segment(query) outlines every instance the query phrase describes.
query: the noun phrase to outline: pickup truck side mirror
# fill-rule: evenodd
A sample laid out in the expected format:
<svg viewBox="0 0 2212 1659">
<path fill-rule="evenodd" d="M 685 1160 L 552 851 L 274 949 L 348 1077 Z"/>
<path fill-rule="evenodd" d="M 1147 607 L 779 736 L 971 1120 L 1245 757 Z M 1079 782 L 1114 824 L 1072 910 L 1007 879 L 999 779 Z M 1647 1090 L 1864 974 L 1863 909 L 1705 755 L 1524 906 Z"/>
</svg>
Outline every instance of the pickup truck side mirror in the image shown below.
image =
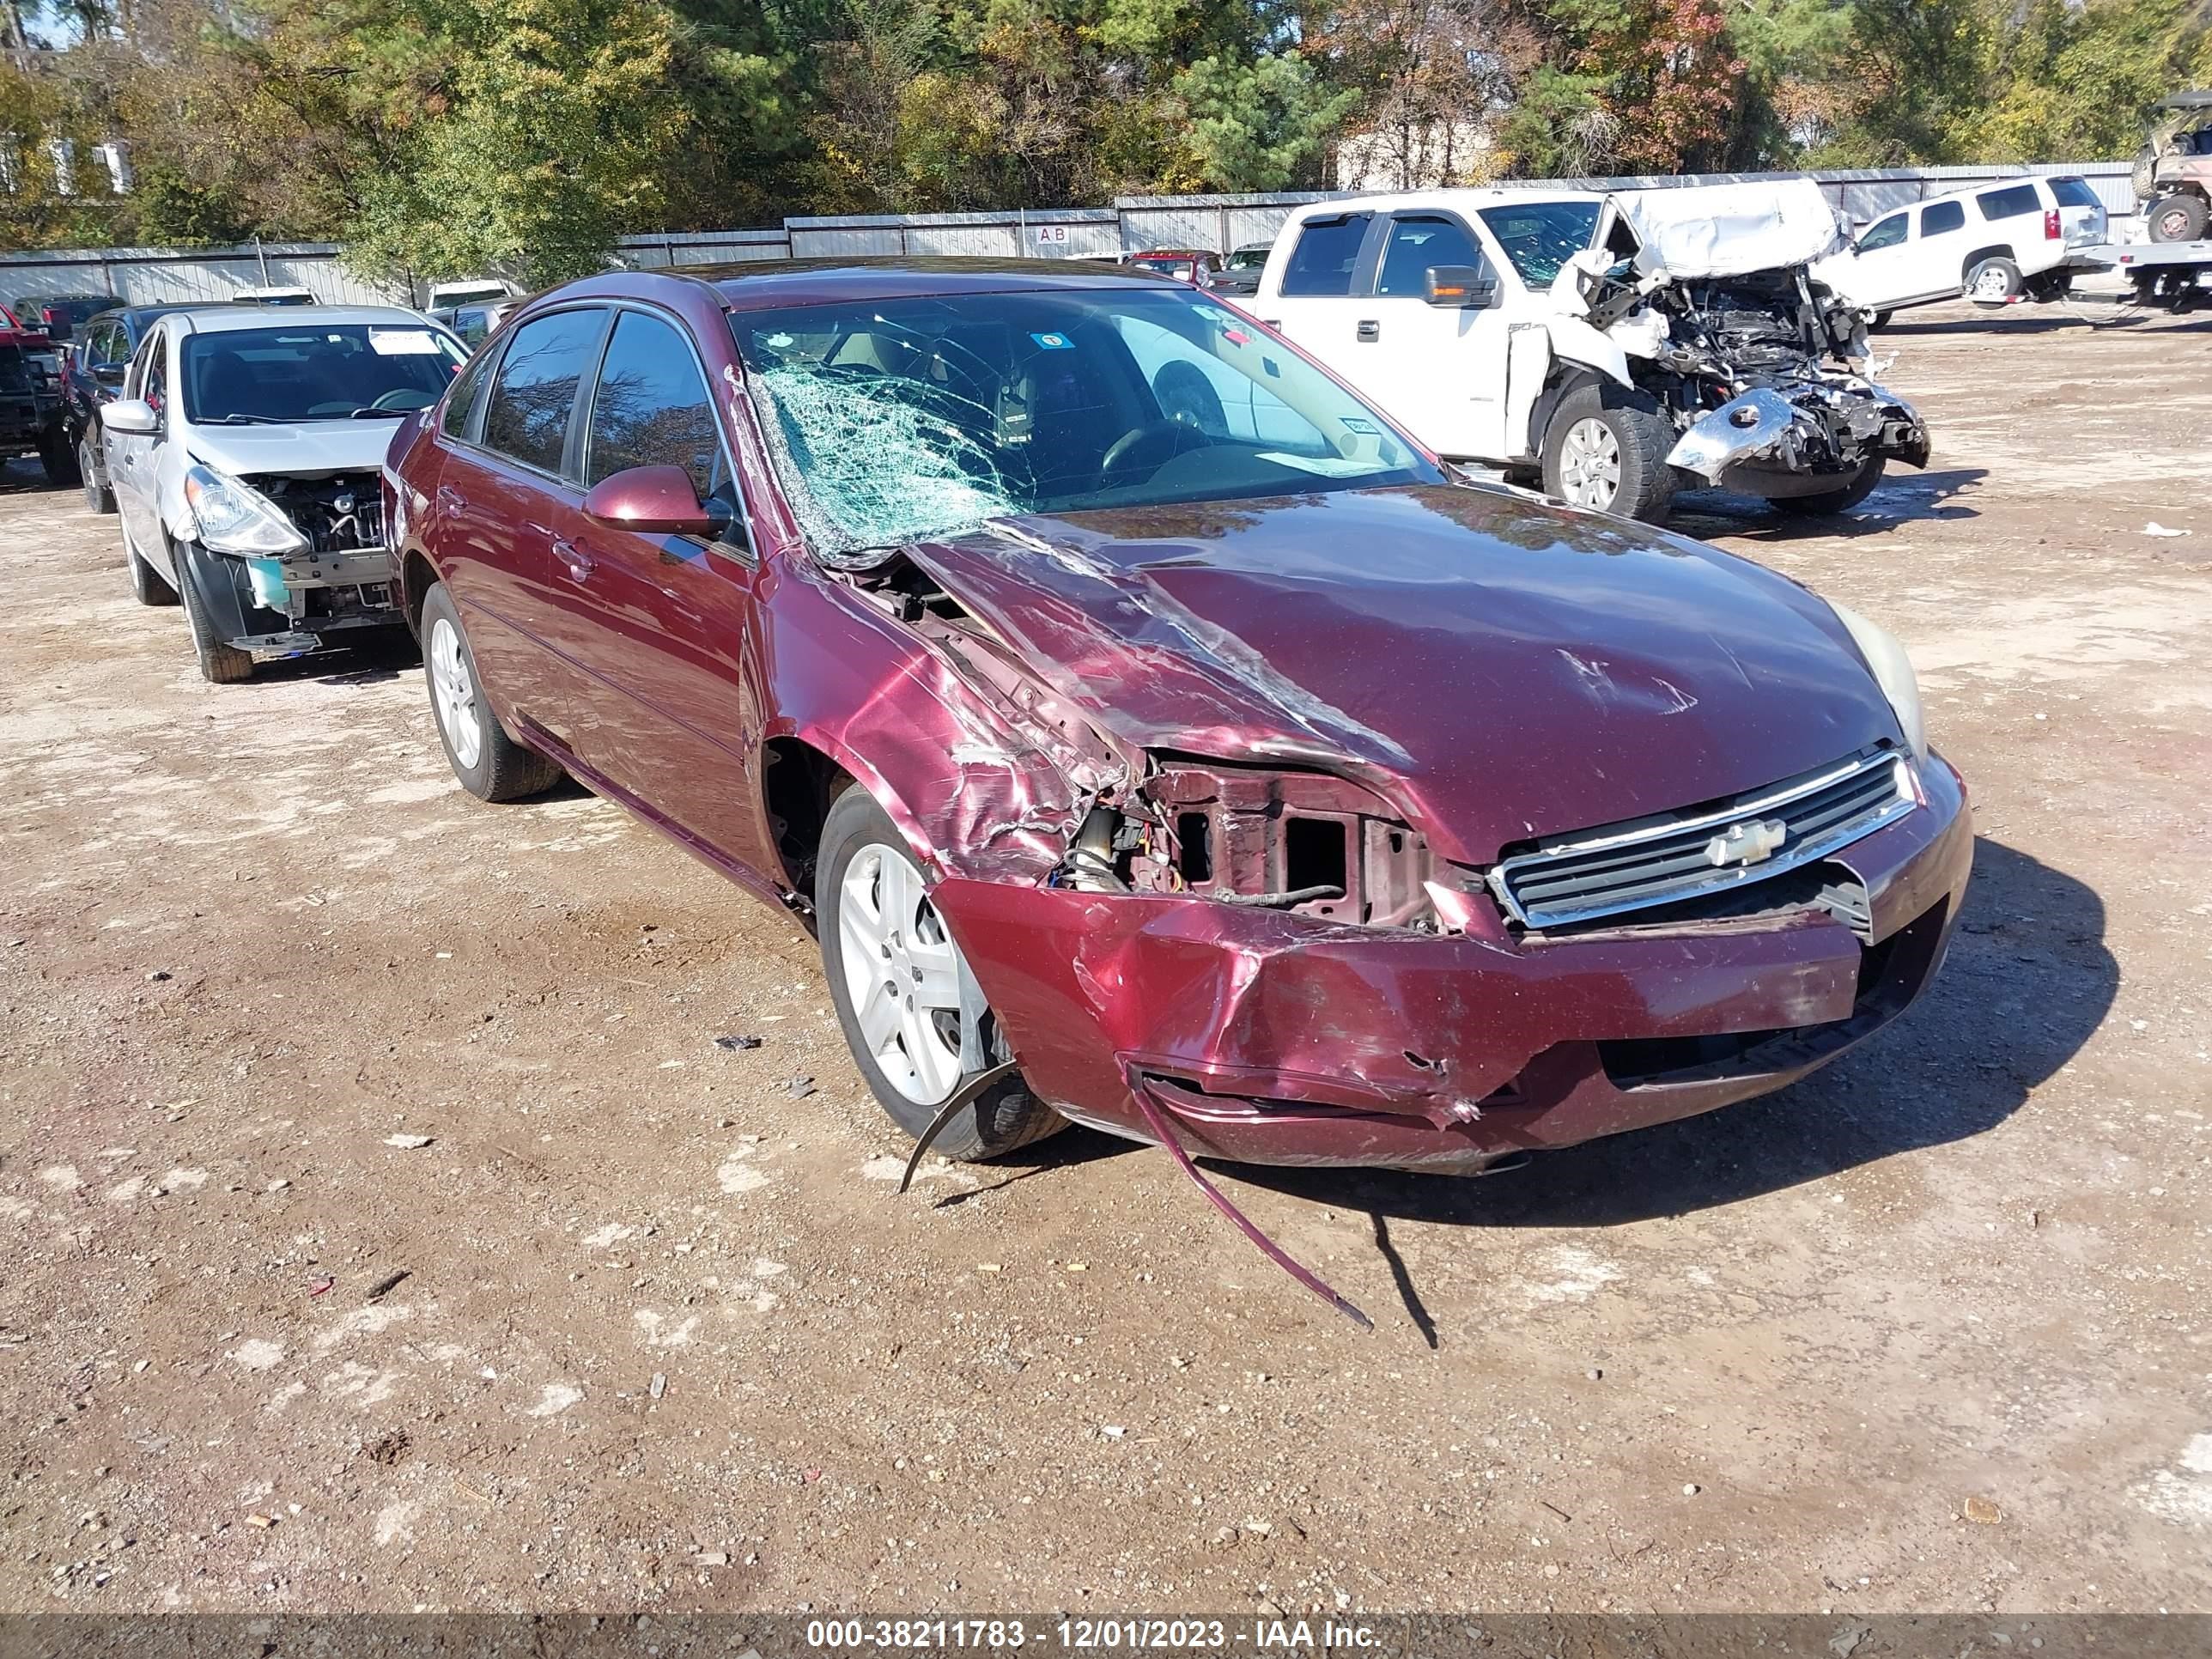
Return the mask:
<svg viewBox="0 0 2212 1659">
<path fill-rule="evenodd" d="M 126 364 L 91 364 L 90 373 L 100 384 L 108 386 L 120 386 L 125 377 Z"/>
<path fill-rule="evenodd" d="M 1455 308 L 1486 308 L 1497 303 L 1498 291 L 1496 280 L 1480 266 L 1443 265 L 1429 267 L 1425 273 L 1425 299 L 1430 306 Z"/>
<path fill-rule="evenodd" d="M 161 423 L 160 414 L 150 404 L 140 399 L 119 399 L 106 406 L 100 416 L 102 425 L 109 431 L 129 434 L 149 435 L 160 432 Z"/>
</svg>

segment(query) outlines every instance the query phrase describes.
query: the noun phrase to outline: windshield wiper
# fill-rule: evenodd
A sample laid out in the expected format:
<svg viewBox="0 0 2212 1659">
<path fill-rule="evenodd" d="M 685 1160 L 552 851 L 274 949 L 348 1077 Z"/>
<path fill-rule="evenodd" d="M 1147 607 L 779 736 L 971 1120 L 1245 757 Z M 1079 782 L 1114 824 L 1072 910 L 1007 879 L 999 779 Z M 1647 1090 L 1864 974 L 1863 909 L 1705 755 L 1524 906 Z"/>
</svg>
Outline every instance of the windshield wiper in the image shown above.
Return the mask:
<svg viewBox="0 0 2212 1659">
<path fill-rule="evenodd" d="M 259 424 L 281 425 L 292 423 L 277 418 L 239 412 L 232 412 L 202 424 L 243 425 Z"/>
<path fill-rule="evenodd" d="M 400 419 L 411 411 L 406 411 L 379 409 L 372 406 L 364 406 L 352 410 L 345 418 L 351 420 L 359 420 L 368 418 L 382 418 Z"/>
</svg>

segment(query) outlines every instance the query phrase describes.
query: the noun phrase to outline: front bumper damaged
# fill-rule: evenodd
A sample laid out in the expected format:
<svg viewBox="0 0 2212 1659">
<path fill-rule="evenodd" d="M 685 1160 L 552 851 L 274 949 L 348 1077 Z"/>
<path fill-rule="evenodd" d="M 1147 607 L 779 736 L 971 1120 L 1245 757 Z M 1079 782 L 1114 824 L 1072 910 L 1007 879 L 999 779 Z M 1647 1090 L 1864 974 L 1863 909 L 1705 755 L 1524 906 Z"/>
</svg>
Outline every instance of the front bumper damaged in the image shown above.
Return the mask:
<svg viewBox="0 0 2212 1659">
<path fill-rule="evenodd" d="M 1816 912 L 1559 935 L 1439 934 L 1352 926 L 1189 897 L 1035 888 L 951 877 L 934 891 L 1035 1091 L 1077 1121 L 1139 1139 L 1156 1139 L 1146 1108 L 1165 1119 L 1191 1152 L 1255 1164 L 1386 1166 L 1469 1174 L 1529 1149 L 1553 1148 L 1697 1114 L 1782 1087 L 1830 1060 L 1902 1012 L 1933 975 L 1956 919 L 1972 864 L 1972 830 L 1957 775 L 1935 758 L 1925 765 L 1926 804 L 1831 856 L 1866 888 L 1872 917 L 1863 933 Z"/>
<path fill-rule="evenodd" d="M 1870 381 L 1778 390 L 1755 386 L 1692 422 L 1668 455 L 1668 464 L 1710 484 L 1771 497 L 1823 493 L 1840 487 L 1869 459 L 1897 459 L 1916 467 L 1925 466 L 1930 453 L 1926 427 L 1911 404 Z"/>
</svg>

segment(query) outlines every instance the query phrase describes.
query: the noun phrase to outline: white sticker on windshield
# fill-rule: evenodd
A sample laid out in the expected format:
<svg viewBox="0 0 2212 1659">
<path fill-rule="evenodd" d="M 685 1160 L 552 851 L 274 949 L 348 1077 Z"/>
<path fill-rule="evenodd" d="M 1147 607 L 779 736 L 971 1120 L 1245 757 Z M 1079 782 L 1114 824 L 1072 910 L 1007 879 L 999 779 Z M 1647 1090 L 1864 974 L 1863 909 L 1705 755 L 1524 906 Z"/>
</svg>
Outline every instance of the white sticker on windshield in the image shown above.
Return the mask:
<svg viewBox="0 0 2212 1659">
<path fill-rule="evenodd" d="M 368 337 L 372 349 L 380 356 L 441 356 L 441 348 L 435 336 L 428 329 L 371 329 Z"/>
<path fill-rule="evenodd" d="M 1323 477 L 1346 477 L 1377 471 L 1378 464 L 1372 460 L 1347 459 L 1336 457 L 1311 457 L 1281 452 L 1260 452 L 1255 459 Z"/>
</svg>

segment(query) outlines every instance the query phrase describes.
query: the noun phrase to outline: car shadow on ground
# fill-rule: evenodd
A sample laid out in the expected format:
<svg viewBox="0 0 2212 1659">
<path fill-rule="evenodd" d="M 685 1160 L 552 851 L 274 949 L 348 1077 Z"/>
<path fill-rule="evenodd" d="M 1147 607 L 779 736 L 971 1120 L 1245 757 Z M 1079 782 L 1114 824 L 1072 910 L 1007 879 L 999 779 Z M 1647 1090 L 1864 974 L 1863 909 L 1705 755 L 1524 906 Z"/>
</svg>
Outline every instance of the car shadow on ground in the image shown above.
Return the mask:
<svg viewBox="0 0 2212 1659">
<path fill-rule="evenodd" d="M 1965 499 L 1976 493 L 1988 473 L 1984 468 L 1965 467 L 1923 471 L 1893 471 L 1862 505 L 1844 515 L 1796 515 L 1779 510 L 1763 499 L 1719 489 L 1687 490 L 1677 495 L 1668 528 L 1701 539 L 1726 534 L 1770 543 L 1810 539 L 1851 539 L 1891 533 L 1904 525 L 1933 520 L 1977 518 L 1979 513 Z"/>
<path fill-rule="evenodd" d="M 2197 314 L 2190 322 L 2178 319 L 2192 313 L 2177 313 L 2166 307 L 2138 305 L 2129 300 L 2106 296 L 2090 302 L 2076 301 L 2073 307 L 2053 307 L 2024 313 L 2019 309 L 1922 322 L 1893 321 L 1869 337 L 1877 353 L 1893 338 L 1918 337 L 2039 335 L 2066 329 L 2135 329 L 2163 321 L 2174 331 L 2201 332 L 2212 328 L 2212 315 Z"/>
<path fill-rule="evenodd" d="M 1234 1180 L 1365 1214 L 1409 1316 L 1434 1346 L 1434 1326 L 1389 1234 L 1392 1219 L 1480 1228 L 1609 1227 L 1680 1215 L 1767 1194 L 1907 1152 L 1976 1137 L 2005 1121 L 2080 1049 L 2101 1024 L 2116 998 L 2119 969 L 2105 941 L 2105 907 L 2084 883 L 1997 842 L 1978 840 L 1974 879 L 1944 968 L 1921 1002 L 1904 1018 L 1811 1078 L 1776 1094 L 1706 1115 L 1539 1155 L 1518 1170 L 1480 1180 L 1393 1171 L 1220 1168 Z"/>
</svg>

